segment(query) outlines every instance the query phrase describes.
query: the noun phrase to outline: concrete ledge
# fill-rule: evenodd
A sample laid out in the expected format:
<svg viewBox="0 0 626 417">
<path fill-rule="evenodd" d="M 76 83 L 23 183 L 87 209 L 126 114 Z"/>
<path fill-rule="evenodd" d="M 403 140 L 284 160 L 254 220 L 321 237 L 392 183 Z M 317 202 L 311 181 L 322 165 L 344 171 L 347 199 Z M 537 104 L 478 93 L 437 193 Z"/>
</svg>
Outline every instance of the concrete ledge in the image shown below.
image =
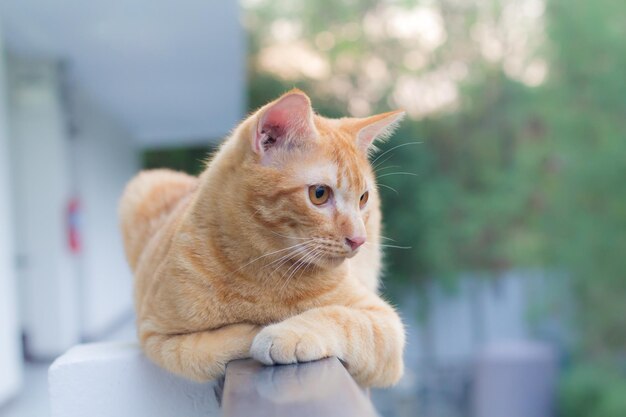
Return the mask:
<svg viewBox="0 0 626 417">
<path fill-rule="evenodd" d="M 173 375 L 151 363 L 136 344 L 122 343 L 97 343 L 76 346 L 54 362 L 49 370 L 51 417 L 167 417 L 178 416 L 271 417 L 314 416 L 337 417 L 373 417 L 377 414 L 368 396 L 355 382 L 337 358 L 329 358 L 314 362 L 268 367 L 250 359 L 235 361 L 228 364 L 224 380 L 202 384 L 191 382 Z"/>
<path fill-rule="evenodd" d="M 49 385 L 52 417 L 169 417 L 176 416 L 195 417 L 220 416 L 218 398 L 221 391 L 220 384 L 216 382 L 202 384 L 191 382 L 173 375 L 159 368 L 146 359 L 137 344 L 121 343 L 97 343 L 77 346 L 71 349 L 52 364 L 49 370 Z"/>
</svg>

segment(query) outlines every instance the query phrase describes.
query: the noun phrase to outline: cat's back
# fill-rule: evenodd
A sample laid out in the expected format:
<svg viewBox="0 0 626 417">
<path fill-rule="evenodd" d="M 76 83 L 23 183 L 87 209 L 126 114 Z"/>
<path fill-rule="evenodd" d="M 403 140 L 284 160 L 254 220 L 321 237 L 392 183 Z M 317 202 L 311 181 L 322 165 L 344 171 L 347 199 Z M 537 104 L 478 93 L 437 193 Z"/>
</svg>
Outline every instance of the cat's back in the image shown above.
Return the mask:
<svg viewBox="0 0 626 417">
<path fill-rule="evenodd" d="M 129 182 L 121 198 L 119 209 L 120 220 L 126 256 L 131 268 L 135 270 L 140 256 L 150 239 L 165 222 L 171 213 L 183 199 L 197 188 L 198 178 L 183 173 L 165 169 L 142 171 Z"/>
</svg>

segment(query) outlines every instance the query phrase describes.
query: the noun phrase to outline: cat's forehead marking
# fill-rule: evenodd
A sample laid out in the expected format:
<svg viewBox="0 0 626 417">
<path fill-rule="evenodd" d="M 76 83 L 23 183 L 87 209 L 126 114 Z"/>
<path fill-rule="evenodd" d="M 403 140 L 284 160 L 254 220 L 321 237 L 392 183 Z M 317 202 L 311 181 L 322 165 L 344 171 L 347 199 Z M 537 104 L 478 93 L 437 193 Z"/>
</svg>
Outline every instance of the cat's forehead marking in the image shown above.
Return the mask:
<svg viewBox="0 0 626 417">
<path fill-rule="evenodd" d="M 341 194 L 351 195 L 362 194 L 368 187 L 367 173 L 364 169 L 367 161 L 356 146 L 356 138 L 340 128 L 340 124 L 338 120 L 318 118 L 319 141 L 314 149 L 304 160 L 300 160 L 295 166 L 295 171 L 298 175 L 298 179 L 310 185 L 315 184 L 326 184 L 334 188 Z"/>
<path fill-rule="evenodd" d="M 359 188 L 362 184 L 362 176 L 358 151 L 356 147 L 356 138 L 341 129 L 338 120 L 328 119 L 324 119 L 324 123 L 320 124 L 320 142 L 321 152 L 327 160 L 331 161 L 335 164 L 337 182 L 335 185 L 339 188 Z"/>
<path fill-rule="evenodd" d="M 338 187 L 343 187 L 345 182 L 345 188 L 358 192 L 366 187 L 366 182 L 364 174 L 362 171 L 362 162 L 354 149 L 344 147 L 337 149 L 335 156 L 335 162 L 337 166 Z"/>
<path fill-rule="evenodd" d="M 300 171 L 298 176 L 300 181 L 310 185 L 317 184 L 322 184 L 335 185 L 337 182 L 337 167 L 332 161 L 326 161 L 328 162 L 306 164 L 300 167 Z"/>
<path fill-rule="evenodd" d="M 315 163 L 297 166 L 297 172 L 298 180 L 308 185 L 319 184 L 325 184 L 334 188 L 343 193 L 351 193 L 362 192 L 367 188 L 365 179 L 358 170 L 357 166 L 343 162 L 340 160 L 335 160 L 319 161 Z"/>
</svg>

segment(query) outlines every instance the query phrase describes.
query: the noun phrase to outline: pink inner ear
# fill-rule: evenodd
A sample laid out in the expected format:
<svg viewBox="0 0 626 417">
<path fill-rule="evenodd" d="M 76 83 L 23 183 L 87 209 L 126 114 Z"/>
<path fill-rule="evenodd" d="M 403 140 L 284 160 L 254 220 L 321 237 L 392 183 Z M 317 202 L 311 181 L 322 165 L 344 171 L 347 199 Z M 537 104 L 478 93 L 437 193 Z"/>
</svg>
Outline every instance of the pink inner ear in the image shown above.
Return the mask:
<svg viewBox="0 0 626 417">
<path fill-rule="evenodd" d="M 370 145 L 379 134 L 381 134 L 385 126 L 380 126 L 380 123 L 376 123 L 364 128 L 360 131 L 358 135 L 359 145 L 363 148 L 367 149 Z"/>
<path fill-rule="evenodd" d="M 398 111 L 394 112 L 390 112 L 384 115 L 373 116 L 365 120 L 372 120 L 372 122 L 359 130 L 357 137 L 358 145 L 362 150 L 367 151 L 375 139 L 383 139 L 392 134 L 397 124 L 405 115 L 404 111 Z"/>
<path fill-rule="evenodd" d="M 283 144 L 298 138 L 303 138 L 312 133 L 312 111 L 309 100 L 303 94 L 297 93 L 293 93 L 283 97 L 268 108 L 262 116 L 257 127 L 255 146 L 256 153 L 262 153 L 271 147 Z"/>
</svg>

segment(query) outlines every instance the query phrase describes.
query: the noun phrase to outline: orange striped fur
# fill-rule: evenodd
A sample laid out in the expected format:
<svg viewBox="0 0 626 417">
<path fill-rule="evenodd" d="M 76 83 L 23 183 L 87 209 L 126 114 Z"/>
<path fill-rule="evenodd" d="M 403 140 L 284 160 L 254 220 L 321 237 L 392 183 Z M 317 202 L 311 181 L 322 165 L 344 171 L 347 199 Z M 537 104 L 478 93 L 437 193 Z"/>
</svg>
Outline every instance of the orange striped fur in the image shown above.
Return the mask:
<svg viewBox="0 0 626 417">
<path fill-rule="evenodd" d="M 250 356 L 266 364 L 289 363 L 312 360 L 337 355 L 358 382 L 366 386 L 388 386 L 397 382 L 403 372 L 404 329 L 398 315 L 377 293 L 381 265 L 380 234 L 380 204 L 374 174 L 367 155 L 373 140 L 386 134 L 404 113 L 394 112 L 363 119 L 328 119 L 313 113 L 307 96 L 296 89 L 260 109 L 240 124 L 210 161 L 199 178 L 163 169 L 142 172 L 128 184 L 119 207 L 127 260 L 134 272 L 138 335 L 146 355 L 163 368 L 199 382 L 220 377 L 227 361 Z M 308 186 L 324 183 L 332 189 L 331 199 L 321 207 L 312 203 Z M 367 242 L 354 251 L 345 239 L 363 233 Z M 368 190 L 369 199 L 363 208 L 359 207 L 360 197 Z"/>
</svg>

